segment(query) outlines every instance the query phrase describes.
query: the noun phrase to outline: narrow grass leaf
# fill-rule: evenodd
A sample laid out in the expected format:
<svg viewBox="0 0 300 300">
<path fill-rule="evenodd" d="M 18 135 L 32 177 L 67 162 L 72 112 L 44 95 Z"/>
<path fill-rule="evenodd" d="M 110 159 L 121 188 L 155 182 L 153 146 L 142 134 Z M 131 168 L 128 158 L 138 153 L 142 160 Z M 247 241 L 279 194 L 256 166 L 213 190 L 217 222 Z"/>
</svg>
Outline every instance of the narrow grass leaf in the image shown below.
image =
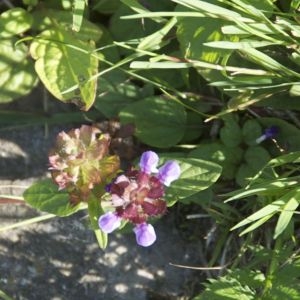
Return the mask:
<svg viewBox="0 0 300 300">
<path fill-rule="evenodd" d="M 299 189 L 295 189 L 294 192 L 295 192 L 291 199 L 283 206 L 282 211 L 278 219 L 278 221 L 276 225 L 274 235 L 274 239 L 276 239 L 286 228 L 288 226 L 295 211 L 299 205 L 300 197 Z"/>
<path fill-rule="evenodd" d="M 225 201 L 225 202 L 229 202 L 235 200 L 248 197 L 254 195 L 268 194 L 275 193 L 285 188 L 293 186 L 299 184 L 298 177 L 294 179 L 290 178 L 282 178 L 277 180 L 265 181 L 263 183 L 254 185 L 247 189 L 242 189 L 226 195 L 234 195 Z"/>
<path fill-rule="evenodd" d="M 122 16 L 121 19 L 136 19 L 149 18 L 154 19 L 166 17 L 193 17 L 195 18 L 206 17 L 206 15 L 202 13 L 198 12 L 181 12 L 173 11 L 175 12 L 168 11 L 164 12 L 149 12 L 137 14 Z"/>
<path fill-rule="evenodd" d="M 44 215 L 32 218 L 22 221 L 9 225 L 7 225 L 0 227 L 0 232 L 15 229 L 20 228 L 24 228 L 24 226 L 30 225 L 35 223 L 43 221 L 56 217 L 56 215 L 52 214 L 46 214 Z"/>
<path fill-rule="evenodd" d="M 84 11 L 86 3 L 86 0 L 74 0 L 73 17 L 73 22 L 72 29 L 77 32 L 80 31 L 81 25 L 82 27 L 83 17 Z"/>
<path fill-rule="evenodd" d="M 275 213 L 268 215 L 260 219 L 259 220 L 248 227 L 239 234 L 239 236 L 241 236 L 254 230 L 262 225 L 270 219 Z"/>
<path fill-rule="evenodd" d="M 279 211 L 285 203 L 283 199 L 287 194 L 285 196 L 275 201 L 259 210 L 246 218 L 234 226 L 231 230 L 234 230 L 241 227 L 253 222 L 255 222 L 255 221 L 272 215 Z"/>
<path fill-rule="evenodd" d="M 220 6 L 205 2 L 206 1 L 194 0 L 171 0 L 174 2 L 192 9 L 195 10 L 199 11 L 203 11 L 212 15 L 217 15 L 228 18 L 241 18 L 240 14 L 231 10 L 224 8 Z"/>
<path fill-rule="evenodd" d="M 172 19 L 168 21 L 166 25 L 164 26 L 158 31 L 142 39 L 141 43 L 138 45 L 138 49 L 149 50 L 154 50 L 162 48 L 163 40 L 170 30 L 176 25 L 177 21 L 175 18 L 172 18 Z"/>
<path fill-rule="evenodd" d="M 244 54 L 248 56 L 249 59 L 262 66 L 269 70 L 272 70 L 277 72 L 280 74 L 284 75 L 300 77 L 300 74 L 284 66 L 269 56 L 264 53 L 253 48 L 245 48 L 238 51 L 240 51 Z"/>
<path fill-rule="evenodd" d="M 204 43 L 203 45 L 214 48 L 229 49 L 242 49 L 255 48 L 264 47 L 277 44 L 281 44 L 281 42 L 276 43 L 274 42 L 265 41 L 249 40 L 244 40 L 237 42 L 223 41 L 219 41 Z"/>
</svg>

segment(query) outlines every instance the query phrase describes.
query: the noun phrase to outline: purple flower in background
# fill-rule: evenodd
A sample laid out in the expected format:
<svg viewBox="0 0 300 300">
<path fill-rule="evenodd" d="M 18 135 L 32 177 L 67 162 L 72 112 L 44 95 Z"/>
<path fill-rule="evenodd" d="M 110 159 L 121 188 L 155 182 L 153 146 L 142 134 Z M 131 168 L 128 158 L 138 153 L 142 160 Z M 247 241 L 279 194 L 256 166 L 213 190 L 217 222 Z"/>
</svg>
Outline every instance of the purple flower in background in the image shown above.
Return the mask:
<svg viewBox="0 0 300 300">
<path fill-rule="evenodd" d="M 258 144 L 262 142 L 267 139 L 271 138 L 271 139 L 275 137 L 279 132 L 279 128 L 276 126 L 272 126 L 267 128 L 266 128 L 263 134 L 263 135 L 256 139 L 256 143 Z"/>
<path fill-rule="evenodd" d="M 132 169 L 124 174 L 118 176 L 109 186 L 107 190 L 111 196 L 111 205 L 116 208 L 114 213 L 110 212 L 103 215 L 99 218 L 99 226 L 104 232 L 109 233 L 119 227 L 122 219 L 135 224 L 134 230 L 138 244 L 147 247 L 154 243 L 156 239 L 155 231 L 152 225 L 147 223 L 149 218 L 163 215 L 166 211 L 167 207 L 166 202 L 163 198 L 165 194 L 165 188 L 169 186 L 173 181 L 179 178 L 180 174 L 180 169 L 179 164 L 175 161 L 167 161 L 164 165 L 157 169 L 159 158 L 155 152 L 151 151 L 147 151 L 142 154 L 139 165 L 141 170 Z"/>
<path fill-rule="evenodd" d="M 151 224 L 143 223 L 135 226 L 135 227 L 133 230 L 136 236 L 137 245 L 138 243 L 140 246 L 147 247 L 153 244 L 156 240 L 156 235 L 153 227 Z"/>
</svg>

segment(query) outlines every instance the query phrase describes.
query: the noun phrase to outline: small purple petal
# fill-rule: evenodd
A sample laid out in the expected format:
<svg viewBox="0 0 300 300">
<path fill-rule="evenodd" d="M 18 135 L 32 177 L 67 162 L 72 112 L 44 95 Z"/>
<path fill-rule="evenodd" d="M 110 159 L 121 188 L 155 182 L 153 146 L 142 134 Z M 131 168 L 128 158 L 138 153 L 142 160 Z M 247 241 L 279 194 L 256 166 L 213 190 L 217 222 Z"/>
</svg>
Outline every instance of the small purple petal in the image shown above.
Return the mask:
<svg viewBox="0 0 300 300">
<path fill-rule="evenodd" d="M 264 131 L 264 135 L 267 137 L 265 138 L 272 138 L 276 136 L 279 132 L 279 128 L 276 126 L 272 126 L 268 128 Z"/>
<path fill-rule="evenodd" d="M 136 225 L 133 230 L 136 236 L 137 245 L 138 243 L 140 246 L 147 247 L 153 244 L 156 240 L 156 235 L 153 227 L 151 224 L 144 223 Z"/>
<path fill-rule="evenodd" d="M 121 225 L 121 218 L 114 213 L 112 212 L 108 212 L 99 217 L 98 224 L 99 226 L 102 231 L 106 233 L 110 233 L 116 229 Z"/>
<path fill-rule="evenodd" d="M 143 153 L 140 160 L 140 169 L 147 174 L 156 173 L 158 172 L 157 167 L 157 166 L 159 159 L 158 155 L 155 152 L 151 151 L 147 151 Z"/>
<path fill-rule="evenodd" d="M 279 132 L 279 128 L 276 126 L 272 126 L 266 129 L 265 130 L 263 135 L 256 139 L 256 143 L 258 144 L 269 138 L 274 138 Z"/>
<path fill-rule="evenodd" d="M 158 178 L 164 185 L 168 186 L 172 183 L 171 182 L 179 178 L 180 176 L 181 171 L 178 163 L 174 161 L 167 161 L 159 170 Z"/>
</svg>

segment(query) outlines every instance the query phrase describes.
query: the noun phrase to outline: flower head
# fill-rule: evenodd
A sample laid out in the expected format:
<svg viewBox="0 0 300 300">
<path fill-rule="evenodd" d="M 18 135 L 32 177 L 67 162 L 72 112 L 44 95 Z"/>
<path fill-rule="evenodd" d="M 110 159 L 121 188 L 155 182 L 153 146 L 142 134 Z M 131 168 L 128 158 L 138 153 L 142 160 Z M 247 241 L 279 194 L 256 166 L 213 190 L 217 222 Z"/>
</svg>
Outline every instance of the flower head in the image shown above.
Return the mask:
<svg viewBox="0 0 300 300">
<path fill-rule="evenodd" d="M 177 162 L 173 161 L 167 161 L 161 168 L 157 169 L 159 159 L 157 154 L 151 150 L 143 153 L 139 164 L 140 170 L 133 169 L 119 176 L 111 183 L 107 189 L 111 196 L 111 203 L 115 208 L 115 215 L 136 225 L 134 231 L 136 233 L 138 245 L 147 246 L 152 244 L 156 238 L 153 226 L 147 223 L 149 218 L 163 215 L 166 211 L 167 207 L 164 197 L 165 193 L 165 187 L 170 185 L 173 181 L 179 178 L 180 174 L 180 168 Z M 100 216 L 99 223 L 100 229 L 100 219 L 104 216 Z M 153 175 L 151 173 L 158 173 Z"/>
<path fill-rule="evenodd" d="M 110 137 L 106 134 L 102 134 L 98 128 L 90 126 L 84 125 L 79 128 L 71 130 L 68 133 L 62 132 L 58 134 L 55 147 L 50 151 L 49 160 L 51 174 L 54 181 L 58 186 L 60 190 L 65 188 L 69 193 L 71 203 L 76 204 L 81 201 L 86 201 L 95 185 L 104 183 L 116 173 L 119 168 L 119 158 L 116 156 L 109 155 L 109 149 Z"/>
</svg>

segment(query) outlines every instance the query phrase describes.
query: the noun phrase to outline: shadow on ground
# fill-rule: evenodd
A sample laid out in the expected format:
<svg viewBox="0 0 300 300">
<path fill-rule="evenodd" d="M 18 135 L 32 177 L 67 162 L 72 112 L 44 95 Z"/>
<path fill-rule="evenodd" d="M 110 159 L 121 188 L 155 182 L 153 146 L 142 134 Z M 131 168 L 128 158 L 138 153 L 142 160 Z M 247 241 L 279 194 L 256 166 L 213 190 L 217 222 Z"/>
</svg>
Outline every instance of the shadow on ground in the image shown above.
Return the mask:
<svg viewBox="0 0 300 300">
<path fill-rule="evenodd" d="M 49 221 L 29 226 L 25 228 L 6 232 L 0 236 L 0 260 L 1 288 L 15 299 L 26 299 L 30 300 L 41 299 L 132 299 L 140 300 L 149 299 L 187 299 L 191 294 L 189 283 L 198 272 L 174 267 L 168 263 L 192 264 L 197 262 L 197 249 L 191 245 L 186 245 L 175 230 L 173 217 L 170 215 L 156 224 L 158 240 L 152 247 L 146 248 L 139 247 L 135 242 L 133 234 L 111 234 L 108 248 L 104 251 L 99 249 L 93 234 L 86 226 L 86 217 L 82 212 L 71 217 Z"/>
</svg>

